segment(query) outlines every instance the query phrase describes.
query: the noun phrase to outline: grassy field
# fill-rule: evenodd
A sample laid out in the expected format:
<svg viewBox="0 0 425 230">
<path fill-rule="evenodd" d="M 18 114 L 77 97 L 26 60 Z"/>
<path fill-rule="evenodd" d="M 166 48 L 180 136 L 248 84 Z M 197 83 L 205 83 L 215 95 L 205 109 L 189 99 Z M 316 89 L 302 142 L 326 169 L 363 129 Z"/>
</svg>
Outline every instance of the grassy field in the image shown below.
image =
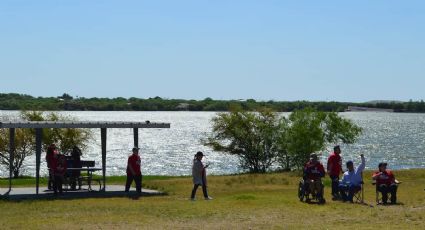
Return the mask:
<svg viewBox="0 0 425 230">
<path fill-rule="evenodd" d="M 209 176 L 209 191 L 214 200 L 208 201 L 202 200 L 202 192 L 198 190 L 198 200 L 193 202 L 188 199 L 192 185 L 190 177 L 146 177 L 144 181 L 145 186 L 158 189 L 167 192 L 167 196 L 143 197 L 137 200 L 126 198 L 95 198 L 91 199 L 14 201 L 0 200 L 0 229 L 165 229 L 305 229 L 309 228 L 320 229 L 425 229 L 425 170 L 395 171 L 397 179 L 403 182 L 399 187 L 398 198 L 400 204 L 391 206 L 372 206 L 331 201 L 330 196 L 329 180 L 325 181 L 326 186 L 325 190 L 327 201 L 326 205 L 308 204 L 300 202 L 296 195 L 299 176 L 293 173 L 278 173 L 259 175 Z M 375 189 L 370 183 L 366 183 L 365 190 L 365 200 L 369 203 L 374 204 L 375 196 Z M 122 184 L 125 177 L 108 178 L 109 183 Z M 27 183 L 31 183 L 33 179 L 23 179 L 27 182 L 14 182 L 22 187 Z M 365 182 L 369 180 L 370 172 L 365 172 Z M 1 180 L 0 184 L 3 188 L 5 180 Z"/>
</svg>

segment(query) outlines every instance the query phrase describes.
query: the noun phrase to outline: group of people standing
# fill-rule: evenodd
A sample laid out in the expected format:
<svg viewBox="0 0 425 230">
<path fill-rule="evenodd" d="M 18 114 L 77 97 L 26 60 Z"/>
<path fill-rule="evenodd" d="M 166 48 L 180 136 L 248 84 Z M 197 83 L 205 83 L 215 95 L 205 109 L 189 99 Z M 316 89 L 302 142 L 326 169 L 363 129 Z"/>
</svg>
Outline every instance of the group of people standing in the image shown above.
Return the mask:
<svg viewBox="0 0 425 230">
<path fill-rule="evenodd" d="M 327 172 L 331 180 L 332 185 L 331 193 L 333 200 L 339 200 L 353 202 L 353 198 L 354 194 L 360 191 L 363 181 L 363 172 L 365 168 L 366 162 L 363 154 L 360 155 L 361 163 L 358 167 L 354 167 L 354 163 L 350 160 L 346 162 L 347 171 L 343 173 L 341 181 L 340 176 L 343 171 L 342 168 L 342 162 L 340 146 L 335 146 L 333 152 L 329 155 L 327 163 Z M 386 168 L 388 163 L 382 162 L 378 166 L 378 171 L 373 173 L 372 178 L 376 183 L 378 191 L 382 193 L 382 203 L 385 204 L 388 202 L 388 193 L 391 193 L 391 202 L 392 204 L 396 203 L 397 197 L 396 198 L 397 187 L 395 178 L 392 172 Z M 323 197 L 322 191 L 323 193 L 321 178 L 325 176 L 325 171 L 323 166 L 317 158 L 317 154 L 311 154 L 311 159 L 306 164 L 304 168 L 304 172 L 310 191 L 319 191 L 318 197 Z"/>
<path fill-rule="evenodd" d="M 46 154 L 46 158 L 47 166 L 49 171 L 48 186 L 48 190 L 53 190 L 55 195 L 63 193 L 63 185 L 65 178 L 69 178 L 69 184 L 72 190 L 76 190 L 78 184 L 78 189 L 81 189 L 81 178 L 80 180 L 81 170 L 74 170 L 67 172 L 67 169 L 70 168 L 77 169 L 82 167 L 81 158 L 82 153 L 80 149 L 76 146 L 74 146 L 70 156 L 66 156 L 60 153 L 57 148 L 55 144 L 51 144 L 47 149 Z M 139 154 L 139 148 L 134 147 L 131 154 L 128 159 L 126 172 L 127 174 L 127 178 L 125 188 L 125 192 L 129 192 L 130 187 L 132 182 L 134 181 L 136 185 L 136 190 L 138 194 L 141 194 L 141 160 Z"/>
<path fill-rule="evenodd" d="M 327 172 L 331 180 L 331 193 L 333 200 L 339 200 L 353 202 L 353 198 L 354 194 L 360 191 L 363 181 L 363 172 L 365 168 L 366 162 L 363 154 L 360 155 L 361 159 L 361 163 L 358 167 L 354 167 L 354 163 L 350 160 L 346 162 L 347 171 L 343 173 L 341 181 L 340 176 L 342 172 L 342 162 L 340 146 L 335 146 L 333 152 L 329 155 L 327 163 Z M 49 170 L 49 175 L 48 188 L 53 190 L 55 194 L 62 193 L 62 186 L 67 167 L 67 161 L 65 155 L 59 153 L 55 144 L 51 144 L 47 150 L 46 159 Z M 325 169 L 319 160 L 317 154 L 310 154 L 310 160 L 305 164 L 304 171 L 304 180 L 310 191 L 317 191 L 317 196 L 323 200 L 323 184 L 321 180 L 325 175 Z M 397 187 L 395 177 L 391 170 L 387 170 L 387 163 L 381 162 L 378 166 L 378 171 L 373 173 L 372 179 L 375 180 L 378 191 L 382 193 L 382 201 L 385 205 L 388 201 L 388 193 L 391 193 L 391 203 L 396 203 L 396 197 Z M 191 200 L 195 200 L 195 194 L 200 185 L 202 188 L 204 197 L 207 201 L 212 199 L 208 194 L 207 187 L 206 170 L 208 164 L 204 165 L 202 161 L 204 154 L 200 151 L 195 154 L 193 161 L 192 174 L 194 186 L 190 195 Z M 133 181 L 135 182 L 137 194 L 141 194 L 141 184 L 142 179 L 141 168 L 141 160 L 138 147 L 133 147 L 132 154 L 128 157 L 127 168 L 127 178 L 124 192 L 128 192 Z M 80 159 L 81 155 L 81 150 L 75 146 L 71 154 L 71 160 L 72 167 L 81 167 Z M 71 179 L 71 188 L 75 188 L 78 181 L 74 180 L 80 176 L 72 174 Z M 74 173 L 81 173 L 77 169 Z"/>
<path fill-rule="evenodd" d="M 59 193 L 59 194 L 63 194 L 63 185 L 68 167 L 81 168 L 81 150 L 75 145 L 73 149 L 69 160 L 67 160 L 67 157 L 59 152 L 55 144 L 50 144 L 47 149 L 46 154 L 46 159 L 48 170 L 49 170 L 48 187 L 49 190 L 53 190 L 55 195 Z M 73 173 L 70 176 L 70 181 L 71 189 L 76 189 L 77 183 L 81 189 L 81 183 L 78 179 L 80 175 L 80 171 L 76 170 L 71 172 Z"/>
</svg>

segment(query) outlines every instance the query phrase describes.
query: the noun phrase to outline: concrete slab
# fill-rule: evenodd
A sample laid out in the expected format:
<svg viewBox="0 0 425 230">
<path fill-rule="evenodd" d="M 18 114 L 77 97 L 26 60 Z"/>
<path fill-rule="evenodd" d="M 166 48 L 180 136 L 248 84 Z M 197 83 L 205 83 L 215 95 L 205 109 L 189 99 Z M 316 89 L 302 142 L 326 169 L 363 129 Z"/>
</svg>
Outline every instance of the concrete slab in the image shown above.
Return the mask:
<svg viewBox="0 0 425 230">
<path fill-rule="evenodd" d="M 90 191 L 86 188 L 79 190 L 64 190 L 63 195 L 54 195 L 53 190 L 48 190 L 44 187 L 39 189 L 39 193 L 37 196 L 35 187 L 12 188 L 11 192 L 6 195 L 0 196 L 1 198 L 11 200 L 23 200 L 30 199 L 28 200 L 39 199 L 73 199 L 96 198 L 123 197 L 129 197 L 133 198 L 139 196 L 133 187 L 128 194 L 124 190 L 124 185 L 106 185 L 106 191 Z M 141 196 L 154 196 L 165 195 L 165 193 L 155 190 L 148 189 L 142 188 L 142 192 Z M 4 194 L 8 189 L 2 188 L 0 194 Z"/>
</svg>

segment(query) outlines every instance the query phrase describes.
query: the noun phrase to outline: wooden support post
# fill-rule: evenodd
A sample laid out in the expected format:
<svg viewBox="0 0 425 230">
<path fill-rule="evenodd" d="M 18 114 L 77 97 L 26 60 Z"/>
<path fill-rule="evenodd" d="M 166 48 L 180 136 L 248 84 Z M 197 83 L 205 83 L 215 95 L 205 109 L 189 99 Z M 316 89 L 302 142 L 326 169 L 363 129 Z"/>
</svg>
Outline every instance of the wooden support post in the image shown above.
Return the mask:
<svg viewBox="0 0 425 230">
<path fill-rule="evenodd" d="M 41 157 L 42 139 L 42 130 L 41 128 L 37 128 L 35 129 L 36 133 L 36 194 L 39 194 L 39 186 L 40 168 Z"/>
<path fill-rule="evenodd" d="M 11 190 L 12 185 L 13 169 L 13 165 L 15 149 L 15 128 L 10 128 L 9 131 L 9 149 L 10 153 L 9 160 L 9 189 L 7 193 L 5 194 L 9 194 Z"/>
<path fill-rule="evenodd" d="M 105 128 L 101 128 L 101 139 L 102 157 L 102 166 L 103 184 L 103 191 L 106 191 L 106 156 L 106 152 L 107 134 L 107 129 Z"/>
<path fill-rule="evenodd" d="M 138 138 L 139 134 L 138 136 L 139 132 L 138 134 L 138 128 L 133 128 L 134 140 L 134 147 L 139 147 L 139 140 L 138 142 L 139 136 Z"/>
</svg>

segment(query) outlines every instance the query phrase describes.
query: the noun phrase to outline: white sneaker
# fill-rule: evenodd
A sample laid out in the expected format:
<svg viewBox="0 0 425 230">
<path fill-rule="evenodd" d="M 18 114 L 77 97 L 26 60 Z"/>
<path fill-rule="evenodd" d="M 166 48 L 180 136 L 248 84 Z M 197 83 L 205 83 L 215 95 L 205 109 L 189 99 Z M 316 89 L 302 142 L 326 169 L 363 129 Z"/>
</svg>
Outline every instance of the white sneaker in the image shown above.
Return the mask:
<svg viewBox="0 0 425 230">
<path fill-rule="evenodd" d="M 196 199 L 194 198 L 190 198 L 191 201 L 196 201 Z"/>
<path fill-rule="evenodd" d="M 213 200 L 213 198 L 209 196 L 204 198 L 206 199 L 204 200 Z"/>
</svg>

